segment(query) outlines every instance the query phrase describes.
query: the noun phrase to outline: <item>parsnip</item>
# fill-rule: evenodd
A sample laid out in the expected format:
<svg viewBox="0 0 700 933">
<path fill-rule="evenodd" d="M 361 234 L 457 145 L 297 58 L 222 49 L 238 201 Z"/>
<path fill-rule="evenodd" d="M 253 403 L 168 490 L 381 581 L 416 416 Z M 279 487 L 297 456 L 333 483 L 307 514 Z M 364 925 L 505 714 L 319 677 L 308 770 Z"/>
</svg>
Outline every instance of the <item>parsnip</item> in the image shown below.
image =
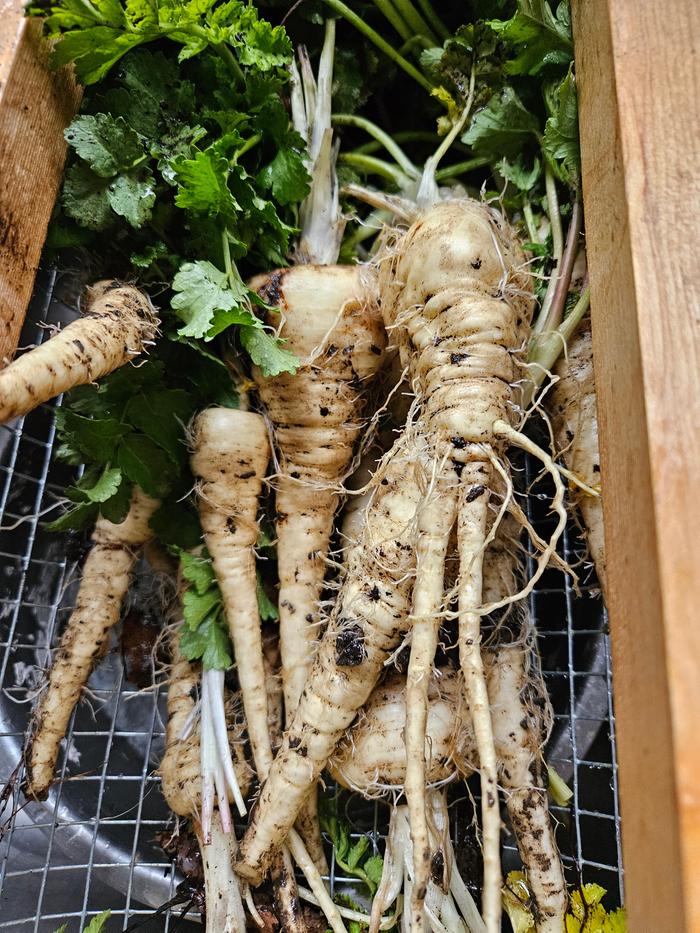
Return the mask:
<svg viewBox="0 0 700 933">
<path fill-rule="evenodd" d="M 554 371 L 559 378 L 552 389 L 548 406 L 551 414 L 556 446 L 569 469 L 592 487 L 599 486 L 601 481 L 596 399 L 592 353 L 590 318 L 586 318 L 568 343 L 566 356 L 560 357 Z M 588 546 L 603 591 L 606 585 L 604 532 L 602 498 L 579 492 L 575 499 L 584 521 Z"/>
<path fill-rule="evenodd" d="M 233 646 L 250 742 L 256 769 L 265 773 L 270 761 L 267 702 L 260 621 L 258 606 L 254 547 L 258 537 L 257 510 L 265 471 L 269 458 L 269 444 L 263 418 L 255 413 L 223 408 L 210 408 L 197 416 L 193 429 L 192 471 L 198 480 L 198 506 L 206 543 L 221 591 L 230 635 Z"/>
<path fill-rule="evenodd" d="M 405 674 L 393 673 L 377 686 L 350 729 L 337 746 L 328 763 L 328 769 L 332 777 L 343 786 L 369 797 L 403 792 L 406 770 L 406 750 L 403 736 L 406 716 Z M 476 759 L 471 724 L 462 696 L 463 688 L 460 672 L 445 668 L 433 672 L 429 688 L 429 707 L 425 737 L 426 783 L 432 785 L 449 781 L 459 774 L 468 775 Z"/>
<path fill-rule="evenodd" d="M 85 562 L 75 607 L 64 632 L 51 666 L 47 683 L 34 713 L 32 734 L 26 753 L 26 794 L 36 799 L 45 798 L 52 780 L 61 741 L 65 736 L 70 717 L 92 670 L 106 651 L 110 631 L 119 619 L 123 602 L 131 581 L 131 572 L 142 545 L 153 535 L 148 522 L 159 504 L 135 486 L 129 511 L 124 521 L 117 525 L 99 517 L 92 535 L 92 547 Z"/>
<path fill-rule="evenodd" d="M 380 291 L 385 322 L 395 337 L 421 407 L 411 430 L 428 451 L 425 483 L 433 494 L 425 497 L 418 517 L 416 539 L 417 574 L 413 597 L 411 657 L 408 670 L 406 747 L 409 765 L 406 781 L 415 863 L 412 922 L 417 932 L 423 928 L 422 904 L 430 868 L 423 751 L 428 677 L 436 646 L 447 543 L 456 514 L 460 573 L 458 579 L 460 660 L 477 743 L 482 789 L 482 825 L 484 856 L 484 918 L 490 933 L 500 930 L 500 830 L 495 753 L 480 645 L 480 619 L 483 611 L 482 569 L 489 533 L 491 495 L 509 471 L 504 459 L 505 444 L 521 438 L 510 426 L 514 398 L 511 386 L 519 376 L 514 359 L 522 346 L 532 308 L 532 296 L 522 253 L 500 215 L 479 203 L 463 199 L 438 204 L 426 210 L 388 254 L 380 267 Z"/>
<path fill-rule="evenodd" d="M 292 720 L 311 664 L 318 627 L 318 603 L 324 580 L 327 554 L 341 487 L 361 431 L 369 384 L 382 364 L 385 340 L 373 277 L 356 267 L 337 266 L 344 222 L 339 203 L 331 122 L 331 102 L 335 33 L 335 20 L 326 22 L 325 37 L 316 81 L 305 49 L 298 50 L 302 75 L 293 64 L 291 105 L 294 127 L 305 138 L 308 148 L 307 166 L 311 177 L 310 191 L 300 207 L 301 232 L 295 254 L 296 267 L 256 278 L 249 284 L 282 313 L 281 335 L 301 362 L 297 372 L 266 380 L 257 368 L 253 374 L 273 429 L 280 463 L 276 491 L 281 653 L 286 723 Z M 316 794 L 313 790 L 298 817 L 298 826 L 320 870 L 327 871 L 316 813 Z"/>
<path fill-rule="evenodd" d="M 421 496 L 416 483 L 406 482 L 416 465 L 396 460 L 375 490 L 359 541 L 348 550 L 345 576 L 296 713 L 269 773 L 241 846 L 241 856 L 236 866 L 241 876 L 259 884 L 336 745 L 369 696 L 389 655 L 398 645 L 405 630 L 415 563 L 411 546 L 413 524 Z"/>
<path fill-rule="evenodd" d="M 44 343 L 19 357 L 0 372 L 0 423 L 25 414 L 44 402 L 76 386 L 92 382 L 122 366 L 143 352 L 156 337 L 159 321 L 148 297 L 133 286 L 108 280 L 97 283 L 88 290 L 88 307 L 85 313 Z"/>
<path fill-rule="evenodd" d="M 193 473 L 199 480 L 199 510 L 207 548 L 211 556 L 222 596 L 237 665 L 238 676 L 250 743 L 257 774 L 261 781 L 266 779 L 272 760 L 265 666 L 258 606 L 254 547 L 258 537 L 257 509 L 266 465 L 269 458 L 269 446 L 264 419 L 258 414 L 223 408 L 211 408 L 197 416 L 193 430 L 194 452 L 191 459 Z M 289 842 L 293 856 L 303 869 L 315 894 L 321 901 L 328 920 L 336 933 L 344 933 L 345 927 L 323 884 L 319 873 L 309 864 L 301 839 L 292 832 Z M 274 871 L 277 881 L 276 897 L 282 900 L 281 908 L 286 915 L 295 916 L 295 928 L 303 930 L 302 914 L 292 908 L 291 901 L 296 900 L 293 866 L 288 853 L 284 852 Z"/>
<path fill-rule="evenodd" d="M 532 646 L 526 643 L 500 647 L 487 654 L 488 684 L 499 770 L 509 814 L 525 870 L 533 902 L 532 907 L 538 933 L 561 933 L 568 904 L 568 898 L 561 860 L 548 810 L 547 773 L 542 754 L 543 743 L 546 739 L 546 721 L 551 710 L 538 672 L 532 672 Z"/>
<path fill-rule="evenodd" d="M 370 380 L 381 366 L 386 339 L 377 305 L 376 289 L 357 267 L 304 265 L 271 273 L 250 283 L 259 293 L 280 307 L 283 323 L 281 334 L 303 363 L 297 372 L 266 379 L 254 369 L 259 394 L 272 425 L 279 458 L 279 471 L 276 481 L 276 524 L 279 581 L 280 643 L 287 722 L 296 709 L 313 657 L 313 647 L 318 630 L 318 604 L 326 568 L 326 559 L 342 482 L 348 470 L 363 423 L 363 414 Z"/>
</svg>

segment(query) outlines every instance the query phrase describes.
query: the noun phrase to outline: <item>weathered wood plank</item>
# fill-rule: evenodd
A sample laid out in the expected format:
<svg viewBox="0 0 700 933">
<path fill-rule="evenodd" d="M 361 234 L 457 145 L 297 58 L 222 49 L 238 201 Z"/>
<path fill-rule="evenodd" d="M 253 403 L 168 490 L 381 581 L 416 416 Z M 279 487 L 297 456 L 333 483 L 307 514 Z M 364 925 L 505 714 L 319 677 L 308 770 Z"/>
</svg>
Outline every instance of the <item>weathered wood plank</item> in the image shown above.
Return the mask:
<svg viewBox="0 0 700 933">
<path fill-rule="evenodd" d="M 583 166 L 583 185 L 592 293 L 592 316 L 603 475 L 605 479 L 605 528 L 627 898 L 631 930 L 642 933 L 700 931 L 700 623 L 700 481 L 700 267 L 695 233 L 700 202 L 700 25 L 693 0 L 671 0 L 663 5 L 625 0 L 573 0 Z"/>
<path fill-rule="evenodd" d="M 41 23 L 37 20 L 25 20 L 20 0 L 0 0 L 0 361 L 13 355 L 31 294 L 49 220 L 61 179 L 66 149 L 62 133 L 79 106 L 80 92 L 69 70 L 51 71 L 47 66 L 47 50 L 41 42 Z"/>
</svg>

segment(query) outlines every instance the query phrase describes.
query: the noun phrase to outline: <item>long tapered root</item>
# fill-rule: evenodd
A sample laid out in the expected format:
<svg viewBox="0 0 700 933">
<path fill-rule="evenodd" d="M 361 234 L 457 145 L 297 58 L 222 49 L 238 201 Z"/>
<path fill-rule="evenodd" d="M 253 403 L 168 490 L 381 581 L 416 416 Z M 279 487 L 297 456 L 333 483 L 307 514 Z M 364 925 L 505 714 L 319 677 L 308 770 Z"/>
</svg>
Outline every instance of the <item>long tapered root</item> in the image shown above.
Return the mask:
<svg viewBox="0 0 700 933">
<path fill-rule="evenodd" d="M 501 914 L 500 818 L 498 796 L 497 764 L 489 701 L 481 649 L 481 608 L 483 589 L 484 544 L 487 538 L 488 504 L 491 466 L 489 462 L 466 464 L 462 473 L 458 517 L 458 541 L 460 564 L 460 576 L 458 582 L 459 610 L 459 651 L 478 755 L 481 789 L 482 843 L 484 874 L 482 912 L 489 933 L 499 933 Z"/>
<path fill-rule="evenodd" d="M 174 622 L 169 637 L 171 660 L 167 700 L 166 748 L 160 767 L 162 793 L 170 808 L 178 815 L 192 820 L 202 856 L 205 880 L 206 933 L 245 933 L 246 924 L 240 883 L 232 868 L 237 848 L 235 834 L 227 828 L 221 806 L 228 812 L 228 796 L 234 797 L 230 786 L 224 785 L 218 799 L 218 806 L 207 816 L 208 826 L 204 828 L 203 819 L 205 787 L 201 764 L 201 747 L 206 739 L 216 755 L 215 741 L 212 736 L 205 737 L 203 714 L 197 719 L 197 687 L 204 694 L 201 684 L 201 665 L 187 660 L 179 651 L 179 639 L 183 624 L 180 594 L 174 604 Z M 234 756 L 235 783 L 244 795 L 248 791 L 252 773 L 244 757 L 242 729 L 231 714 L 232 704 L 228 701 L 226 710 L 228 757 Z M 201 697 L 199 711 L 205 700 Z"/>
<path fill-rule="evenodd" d="M 43 344 L 19 357 L 0 372 L 0 423 L 27 413 L 42 403 L 76 386 L 90 383 L 115 370 L 143 352 L 156 336 L 159 322 L 149 298 L 133 286 L 108 281 L 97 283 L 88 293 L 88 309 L 85 313 Z"/>
<path fill-rule="evenodd" d="M 308 265 L 277 271 L 253 279 L 250 286 L 280 308 L 283 323 L 281 333 L 290 348 L 302 361 L 297 371 L 266 379 L 257 368 L 253 372 L 259 394 L 272 425 L 279 459 L 279 472 L 276 482 L 276 529 L 278 544 L 280 639 L 287 723 L 292 719 L 309 672 L 318 631 L 318 602 L 321 594 L 334 515 L 339 503 L 339 492 L 363 426 L 369 386 L 382 365 L 386 340 L 375 291 L 370 278 L 357 267 Z"/>
<path fill-rule="evenodd" d="M 200 848 L 204 872 L 206 916 L 205 933 L 245 933 L 247 926 L 239 880 L 235 874 L 232 867 L 237 848 L 235 835 L 223 829 L 219 815 L 215 815 L 208 840 L 204 839 L 200 824 L 195 820 L 194 825 Z"/>
<path fill-rule="evenodd" d="M 492 704 L 495 739 L 506 803 L 527 877 L 533 901 L 537 933 L 561 933 L 568 905 L 567 889 L 561 861 L 548 808 L 546 770 L 542 756 L 542 745 L 546 738 L 546 725 L 548 701 L 540 676 L 533 676 L 528 661 L 532 649 L 526 644 L 511 645 L 494 649 L 487 657 L 489 694 Z"/>
<path fill-rule="evenodd" d="M 269 444 L 263 418 L 255 413 L 212 407 L 197 416 L 194 427 L 194 452 L 191 459 L 193 473 L 199 480 L 199 511 L 206 543 L 221 591 L 229 630 L 235 654 L 243 703 L 256 770 L 266 774 L 272 758 L 268 726 L 268 710 L 264 661 L 258 604 L 254 548 L 258 537 L 257 511 L 265 470 L 269 457 Z"/>
<path fill-rule="evenodd" d="M 562 357 L 555 368 L 559 378 L 547 399 L 548 408 L 551 414 L 556 447 L 569 468 L 590 486 L 600 483 L 600 457 L 598 441 L 598 427 L 590 319 L 586 319 L 568 344 L 566 358 Z M 601 498 L 581 495 L 575 498 L 585 523 L 587 543 L 602 587 L 606 586 L 603 508 Z"/>
<path fill-rule="evenodd" d="M 424 905 L 430 874 L 432 856 L 426 807 L 426 780 L 425 739 L 428 714 L 428 691 L 437 642 L 443 594 L 445 561 L 456 510 L 456 476 L 447 476 L 429 495 L 418 516 L 418 539 L 416 547 L 416 581 L 414 587 L 411 617 L 412 629 L 411 649 L 407 679 L 405 742 L 406 746 L 406 778 L 405 787 L 409 810 L 414 861 L 414 881 L 411 905 L 412 929 L 418 933 L 424 929 Z"/>
<path fill-rule="evenodd" d="M 295 715 L 263 787 L 241 845 L 237 871 L 254 884 L 259 883 L 338 742 L 368 698 L 390 654 L 397 648 L 406 630 L 414 566 L 412 530 L 421 495 L 416 483 L 405 481 L 407 470 L 411 475 L 416 465 L 398 460 L 390 465 L 372 500 L 360 540 L 348 552 L 345 577 Z"/>
<path fill-rule="evenodd" d="M 70 717 L 93 670 L 106 651 L 111 630 L 120 618 L 122 604 L 131 582 L 131 572 L 141 547 L 152 535 L 148 522 L 159 504 L 135 486 L 129 511 L 123 523 L 115 524 L 103 518 L 98 519 L 92 537 L 93 545 L 84 565 L 76 603 L 52 663 L 46 688 L 42 694 L 34 715 L 34 728 L 26 755 L 26 776 L 25 793 L 37 799 L 44 799 L 52 782 L 61 741 L 65 736 Z"/>
</svg>

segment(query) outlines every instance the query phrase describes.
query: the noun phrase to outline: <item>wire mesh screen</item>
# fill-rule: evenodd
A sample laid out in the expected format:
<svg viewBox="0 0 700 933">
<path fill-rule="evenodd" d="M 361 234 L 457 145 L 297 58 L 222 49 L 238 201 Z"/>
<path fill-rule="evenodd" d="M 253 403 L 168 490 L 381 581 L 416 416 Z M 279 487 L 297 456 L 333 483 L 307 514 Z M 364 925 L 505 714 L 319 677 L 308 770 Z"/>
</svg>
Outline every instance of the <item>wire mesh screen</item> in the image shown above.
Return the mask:
<svg viewBox="0 0 700 933">
<path fill-rule="evenodd" d="M 77 933 L 92 916 L 108 908 L 113 912 L 107 929 L 118 930 L 143 919 L 142 931 L 197 929 L 179 918 L 180 908 L 155 914 L 153 910 L 172 898 L 181 879 L 155 838 L 171 825 L 156 773 L 164 745 L 165 699 L 164 690 L 140 690 L 126 680 L 116 636 L 108 654 L 90 680 L 88 693 L 75 711 L 59 760 L 59 779 L 46 802 L 25 804 L 20 795 L 7 802 L 0 842 L 0 928 L 50 933 L 66 922 L 68 933 Z M 65 488 L 76 478 L 76 469 L 53 460 L 54 406 L 53 402 L 0 430 L 0 781 L 17 787 L 22 779 L 21 752 L 33 696 L 74 601 L 84 541 L 75 536 L 55 535 L 43 529 Z M 547 570 L 531 598 L 531 610 L 538 629 L 544 675 L 554 705 L 555 721 L 547 758 L 574 790 L 571 808 L 552 808 L 559 822 L 558 838 L 571 883 L 595 881 L 607 888 L 610 907 L 623 900 L 617 777 L 607 622 L 591 571 L 582 566 L 580 596 L 558 570 Z M 54 324 L 72 319 L 76 312 L 57 297 L 55 272 L 42 272 L 21 343 L 39 343 L 48 334 L 42 323 Z M 466 878 L 477 885 L 478 862 L 472 805 L 464 788 L 451 788 L 454 842 Z M 355 833 L 371 833 L 378 851 L 388 819 L 388 807 L 350 796 L 345 812 Z M 545 494 L 530 498 L 531 517 L 542 535 L 549 521 Z M 563 539 L 563 554 L 575 564 L 584 549 L 572 525 Z M 518 868 L 517 849 L 506 830 L 504 854 L 505 869 Z M 353 885 L 353 879 L 343 877 L 330 854 L 332 889 Z M 137 579 L 136 589 L 148 583 Z"/>
</svg>

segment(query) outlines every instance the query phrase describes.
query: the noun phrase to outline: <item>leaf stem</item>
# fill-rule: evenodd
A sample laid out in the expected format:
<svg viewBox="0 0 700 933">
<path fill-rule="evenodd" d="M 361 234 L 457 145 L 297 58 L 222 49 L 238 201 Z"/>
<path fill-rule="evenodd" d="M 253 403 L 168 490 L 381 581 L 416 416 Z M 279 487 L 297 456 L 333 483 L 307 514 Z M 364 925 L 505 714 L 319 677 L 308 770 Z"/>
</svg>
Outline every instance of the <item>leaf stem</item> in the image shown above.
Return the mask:
<svg viewBox="0 0 700 933">
<path fill-rule="evenodd" d="M 451 34 L 449 30 L 435 11 L 429 0 L 418 0 L 418 4 L 426 19 L 430 24 L 437 35 L 444 41 L 450 38 Z"/>
<path fill-rule="evenodd" d="M 231 50 L 228 46 L 222 43 L 212 45 L 213 50 L 221 57 L 234 77 L 236 84 L 241 85 L 245 85 L 245 77 L 241 68 Z"/>
<path fill-rule="evenodd" d="M 433 43 L 423 35 L 416 35 L 408 39 L 399 50 L 400 54 L 404 55 L 408 52 L 413 52 L 417 45 L 424 49 L 433 48 Z"/>
<path fill-rule="evenodd" d="M 551 372 L 557 360 L 590 307 L 590 287 L 586 286 L 582 291 L 575 305 L 558 328 L 549 331 L 540 335 L 537 339 L 532 341 L 529 349 L 527 369 L 528 373 L 528 379 L 523 388 L 523 395 L 522 404 L 523 408 L 529 407 L 536 390 L 542 383 L 546 375 Z"/>
<path fill-rule="evenodd" d="M 344 245 L 354 253 L 357 247 L 367 239 L 377 234 L 382 228 L 385 222 L 390 221 L 392 215 L 386 211 L 379 209 L 374 209 L 364 220 L 358 221 L 357 229 L 347 236 Z"/>
<path fill-rule="evenodd" d="M 399 168 L 386 161 L 370 155 L 350 152 L 340 154 L 339 159 L 344 163 L 355 167 L 366 173 L 378 175 L 392 182 L 400 189 L 406 189 L 415 181 Z"/>
<path fill-rule="evenodd" d="M 460 162 L 436 171 L 435 175 L 436 181 L 452 178 L 458 175 L 466 174 L 471 171 L 485 166 L 489 164 L 489 159 L 486 157 L 474 157 L 474 158 Z"/>
<path fill-rule="evenodd" d="M 415 80 L 430 94 L 433 90 L 433 84 L 416 68 L 402 56 L 370 26 L 341 0 L 323 0 L 327 5 L 361 32 L 375 45 L 407 74 Z"/>
<path fill-rule="evenodd" d="M 228 279 L 229 285 L 232 291 L 237 292 L 240 282 L 240 276 L 233 262 L 230 249 L 228 229 L 224 228 L 221 234 L 222 249 L 226 274 Z"/>
<path fill-rule="evenodd" d="M 440 161 L 464 127 L 470 112 L 474 97 L 476 66 L 472 61 L 468 95 L 464 108 L 460 116 L 435 152 L 425 163 L 417 196 L 417 202 L 419 206 L 424 207 L 434 204 L 439 198 L 436 173 Z"/>
<path fill-rule="evenodd" d="M 533 328 L 533 336 L 556 329 L 561 322 L 575 261 L 582 222 L 581 200 L 577 197 L 573 204 L 571 217 L 567 233 L 566 243 L 557 264 L 552 272 L 541 311 Z"/>
<path fill-rule="evenodd" d="M 376 7 L 390 23 L 403 40 L 407 40 L 411 38 L 412 34 L 411 30 L 391 3 L 391 0 L 373 0 Z"/>
<path fill-rule="evenodd" d="M 367 118 L 353 114 L 333 114 L 332 122 L 337 125 L 354 126 L 365 131 L 375 139 L 392 157 L 405 174 L 416 179 L 420 177 L 420 172 L 407 156 L 395 140 L 387 133 Z"/>
<path fill-rule="evenodd" d="M 185 26 L 174 24 L 162 27 L 162 35 L 168 35 L 173 32 L 179 32 L 188 33 L 193 36 L 204 40 L 226 64 L 229 70 L 232 74 L 237 84 L 241 85 L 245 84 L 245 77 L 241 68 L 231 50 L 225 43 L 215 43 L 211 42 L 211 34 L 203 27 L 195 23 Z"/>
<path fill-rule="evenodd" d="M 526 198 L 523 205 L 523 214 L 526 224 L 531 242 L 535 243 L 539 242 L 538 234 L 535 220 L 530 201 Z"/>
<path fill-rule="evenodd" d="M 262 138 L 262 134 L 258 133 L 252 136 L 247 140 L 243 144 L 235 153 L 232 162 L 236 163 L 240 157 L 259 143 Z"/>
<path fill-rule="evenodd" d="M 563 236 L 558 195 L 556 187 L 556 181 L 552 172 L 548 165 L 545 163 L 545 183 L 548 212 L 552 234 L 553 250 L 553 258 L 556 264 L 560 262 L 563 249 Z"/>
<path fill-rule="evenodd" d="M 395 7 L 417 36 L 426 36 L 434 46 L 438 44 L 438 39 L 427 22 L 416 9 L 410 0 L 393 0 Z"/>
</svg>

